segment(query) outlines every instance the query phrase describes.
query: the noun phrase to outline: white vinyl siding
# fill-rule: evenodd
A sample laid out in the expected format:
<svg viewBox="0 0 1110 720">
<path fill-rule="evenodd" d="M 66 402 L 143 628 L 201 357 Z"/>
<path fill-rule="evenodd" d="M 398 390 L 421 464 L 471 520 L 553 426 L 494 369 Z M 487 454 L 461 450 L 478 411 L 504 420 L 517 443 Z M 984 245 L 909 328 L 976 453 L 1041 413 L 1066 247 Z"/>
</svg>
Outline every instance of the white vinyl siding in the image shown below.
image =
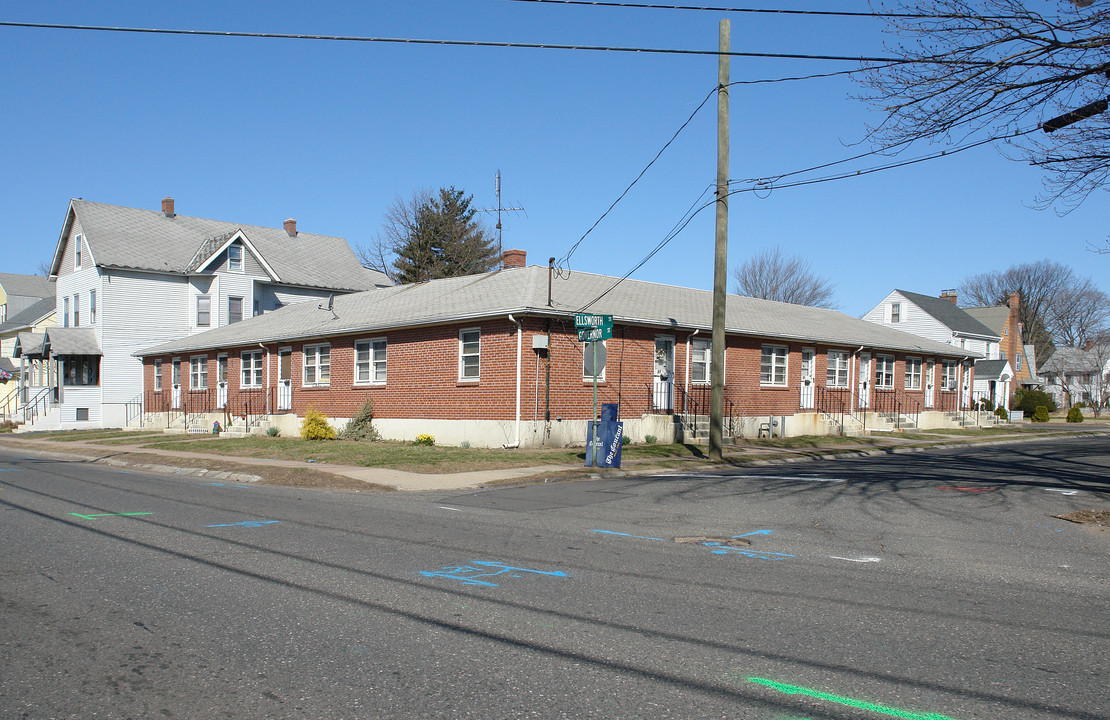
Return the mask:
<svg viewBox="0 0 1110 720">
<path fill-rule="evenodd" d="M 321 386 L 330 384 L 330 346 L 326 344 L 305 346 L 303 350 L 304 361 L 303 368 L 303 386 Z"/>
<path fill-rule="evenodd" d="M 769 386 L 779 386 L 783 387 L 787 385 L 788 351 L 787 346 L 763 345 L 761 351 L 760 385 Z"/>
<path fill-rule="evenodd" d="M 466 381 L 475 381 L 480 379 L 480 365 L 481 331 L 477 328 L 460 330 L 459 337 L 459 380 Z"/>
</svg>

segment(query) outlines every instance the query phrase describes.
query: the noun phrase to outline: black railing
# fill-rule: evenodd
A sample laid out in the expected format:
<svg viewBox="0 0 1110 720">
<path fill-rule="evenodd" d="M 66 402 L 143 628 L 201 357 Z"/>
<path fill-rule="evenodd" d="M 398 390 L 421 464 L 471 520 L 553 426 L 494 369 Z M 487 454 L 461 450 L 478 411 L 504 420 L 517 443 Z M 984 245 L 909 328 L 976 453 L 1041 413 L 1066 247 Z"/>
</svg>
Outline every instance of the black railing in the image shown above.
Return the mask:
<svg viewBox="0 0 1110 720">
<path fill-rule="evenodd" d="M 241 388 L 233 395 L 229 393 L 226 409 L 233 419 L 242 418 L 247 429 L 270 414 L 270 410 L 273 406 L 273 388 Z"/>
</svg>

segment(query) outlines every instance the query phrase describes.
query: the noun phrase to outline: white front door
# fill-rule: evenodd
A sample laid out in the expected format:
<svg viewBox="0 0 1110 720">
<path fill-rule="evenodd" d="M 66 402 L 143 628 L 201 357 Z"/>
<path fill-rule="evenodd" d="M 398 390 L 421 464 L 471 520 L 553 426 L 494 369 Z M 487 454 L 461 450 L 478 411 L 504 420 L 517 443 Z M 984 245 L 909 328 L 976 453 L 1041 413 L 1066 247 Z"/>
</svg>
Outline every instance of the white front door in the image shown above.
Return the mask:
<svg viewBox="0 0 1110 720">
<path fill-rule="evenodd" d="M 172 362 L 171 387 L 172 385 L 172 408 L 176 409 L 181 407 L 181 361 L 175 358 Z"/>
<path fill-rule="evenodd" d="M 859 406 L 862 410 L 869 407 L 869 392 L 871 380 L 871 357 L 870 353 L 862 352 L 859 357 L 859 376 L 858 380 Z"/>
<path fill-rule="evenodd" d="M 805 409 L 811 409 L 814 407 L 815 385 L 814 359 L 816 351 L 812 348 L 803 348 L 801 355 L 801 385 L 800 408 Z"/>
<path fill-rule="evenodd" d="M 291 349 L 287 348 L 279 349 L 279 368 L 278 391 L 278 410 L 290 410 L 292 406 L 291 371 Z"/>
<path fill-rule="evenodd" d="M 961 409 L 971 408 L 971 375 L 970 366 L 966 363 L 961 366 L 962 381 L 961 398 Z"/>
<path fill-rule="evenodd" d="M 674 338 L 667 336 L 655 336 L 655 352 L 653 380 L 653 394 L 652 405 L 654 410 L 668 412 L 673 410 L 674 361 Z"/>
<path fill-rule="evenodd" d="M 926 364 L 926 375 L 924 379 L 924 408 L 929 409 L 934 407 L 935 370 L 935 364 L 933 360 L 929 360 Z"/>
<path fill-rule="evenodd" d="M 219 355 L 217 362 L 217 408 L 221 409 L 225 408 L 227 404 L 228 386 L 228 359 L 226 355 Z"/>
</svg>

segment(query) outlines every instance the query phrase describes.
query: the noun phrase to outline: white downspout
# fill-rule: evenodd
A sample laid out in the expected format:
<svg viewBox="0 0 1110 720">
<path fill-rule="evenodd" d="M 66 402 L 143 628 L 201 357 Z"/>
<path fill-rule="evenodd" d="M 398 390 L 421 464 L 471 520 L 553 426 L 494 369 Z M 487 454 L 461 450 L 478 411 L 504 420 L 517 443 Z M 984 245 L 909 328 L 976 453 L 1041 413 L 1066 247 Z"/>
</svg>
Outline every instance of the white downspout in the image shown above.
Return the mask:
<svg viewBox="0 0 1110 720">
<path fill-rule="evenodd" d="M 259 347 L 263 349 L 264 353 L 264 359 L 266 366 L 266 385 L 267 389 L 266 396 L 266 403 L 267 417 L 273 413 L 270 405 L 271 401 L 272 388 L 271 383 L 270 363 L 269 352 L 262 342 L 258 343 Z"/>
<path fill-rule="evenodd" d="M 521 403 L 521 383 L 522 361 L 522 322 L 515 320 L 512 314 L 508 314 L 509 321 L 517 325 L 517 341 L 516 374 L 515 425 L 515 441 L 511 444 L 504 444 L 502 447 L 506 449 L 518 448 L 520 443 Z"/>
</svg>

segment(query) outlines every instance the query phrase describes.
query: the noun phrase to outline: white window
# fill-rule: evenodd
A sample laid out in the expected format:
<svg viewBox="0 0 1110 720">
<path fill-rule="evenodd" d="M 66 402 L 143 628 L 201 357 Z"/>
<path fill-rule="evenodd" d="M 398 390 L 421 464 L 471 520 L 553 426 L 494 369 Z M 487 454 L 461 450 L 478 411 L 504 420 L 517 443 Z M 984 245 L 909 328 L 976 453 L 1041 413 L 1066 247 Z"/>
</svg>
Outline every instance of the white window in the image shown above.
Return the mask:
<svg viewBox="0 0 1110 720">
<path fill-rule="evenodd" d="M 355 343 L 355 376 L 354 380 L 356 384 L 385 384 L 387 377 L 387 342 L 384 338 L 375 340 L 359 341 Z"/>
<path fill-rule="evenodd" d="M 96 314 L 97 310 L 96 299 L 96 290 L 90 290 L 90 324 L 95 325 L 96 321 Z"/>
<path fill-rule="evenodd" d="M 156 359 L 153 364 L 154 384 L 154 391 L 160 391 L 163 389 L 162 360 L 160 359 Z"/>
<path fill-rule="evenodd" d="M 1015 372 L 1020 372 L 1022 368 L 1022 354 L 1019 350 L 1015 358 Z"/>
<path fill-rule="evenodd" d="M 241 387 L 261 387 L 263 383 L 263 360 L 264 352 L 260 350 L 256 351 L 246 352 L 241 353 Z"/>
<path fill-rule="evenodd" d="M 706 383 L 710 382 L 710 368 L 712 352 L 711 339 L 707 338 L 693 338 L 691 346 L 691 381 L 695 383 Z"/>
<path fill-rule="evenodd" d="M 887 355 L 875 355 L 875 387 L 880 388 L 889 389 L 894 387 L 894 379 L 895 357 Z"/>
<path fill-rule="evenodd" d="M 79 294 L 74 293 L 73 298 L 73 327 L 80 327 L 79 318 Z"/>
<path fill-rule="evenodd" d="M 228 314 L 228 324 L 236 323 L 242 320 L 243 304 L 243 297 L 229 297 Z"/>
<path fill-rule="evenodd" d="M 890 323 L 897 323 L 901 322 L 902 316 L 901 310 L 902 308 L 901 303 L 896 302 L 890 304 Z"/>
<path fill-rule="evenodd" d="M 761 355 L 761 374 L 760 381 L 761 385 L 787 386 L 787 367 L 788 347 L 782 346 L 763 345 Z"/>
<path fill-rule="evenodd" d="M 588 374 L 586 368 L 587 358 L 591 358 L 594 351 L 593 346 L 593 341 L 587 341 L 582 344 L 583 362 L 583 368 L 582 375 L 584 381 L 593 381 L 594 376 Z M 603 367 L 597 378 L 599 382 L 605 382 L 605 368 Z M 603 339 L 598 350 L 600 360 L 601 353 L 608 347 Z"/>
<path fill-rule="evenodd" d="M 826 387 L 847 388 L 849 384 L 849 367 L 850 357 L 848 351 L 836 351 L 830 350 L 828 353 Z"/>
<path fill-rule="evenodd" d="M 481 333 L 480 329 L 466 329 L 459 332 L 459 379 L 470 381 L 480 379 L 480 345 Z"/>
<path fill-rule="evenodd" d="M 82 265 L 82 249 L 84 242 L 83 235 L 77 235 L 75 239 L 75 256 L 74 269 L 80 269 Z"/>
<path fill-rule="evenodd" d="M 190 358 L 190 389 L 195 390 L 206 389 L 208 376 L 207 361 L 207 356 L 195 356 Z"/>
<path fill-rule="evenodd" d="M 208 296 L 197 296 L 196 301 L 196 327 L 208 327 L 211 323 L 211 298 Z"/>
<path fill-rule="evenodd" d="M 242 246 L 236 243 L 228 246 L 228 270 L 234 272 L 242 272 L 243 266 Z"/>
<path fill-rule="evenodd" d="M 908 390 L 917 390 L 921 389 L 922 372 L 922 361 L 918 358 L 907 358 L 905 362 L 905 373 L 904 388 Z"/>
<path fill-rule="evenodd" d="M 64 310 L 63 315 L 63 327 L 70 327 L 70 300 L 68 296 L 63 299 L 63 306 Z"/>
<path fill-rule="evenodd" d="M 219 355 L 217 359 L 217 382 L 224 384 L 228 383 L 228 355 Z"/>
<path fill-rule="evenodd" d="M 330 383 L 330 345 L 313 345 L 304 347 L 304 364 L 303 385 L 308 386 L 326 385 Z"/>
<path fill-rule="evenodd" d="M 958 366 L 956 362 L 950 361 L 942 361 L 942 380 L 941 389 L 950 391 L 957 389 L 957 370 Z"/>
</svg>

